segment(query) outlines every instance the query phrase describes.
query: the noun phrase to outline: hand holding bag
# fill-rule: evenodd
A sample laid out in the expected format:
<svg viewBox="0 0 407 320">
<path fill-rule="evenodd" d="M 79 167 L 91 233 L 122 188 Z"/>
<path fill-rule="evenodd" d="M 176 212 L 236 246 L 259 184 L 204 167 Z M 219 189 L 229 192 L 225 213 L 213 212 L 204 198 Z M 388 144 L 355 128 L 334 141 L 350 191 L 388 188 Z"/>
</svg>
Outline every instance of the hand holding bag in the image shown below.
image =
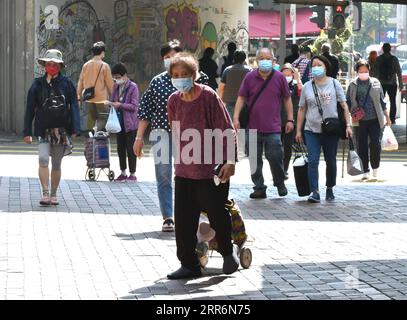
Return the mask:
<svg viewBox="0 0 407 320">
<path fill-rule="evenodd" d="M 95 81 L 95 83 L 93 87 L 90 87 L 83 90 L 82 95 L 82 99 L 83 101 L 87 101 L 93 99 L 95 96 L 95 88 L 101 71 L 103 67 L 103 64 L 102 64 L 99 70 L 99 72 Z"/>
<path fill-rule="evenodd" d="M 120 133 L 122 130 L 115 108 L 111 107 L 110 110 L 108 120 L 106 124 L 106 131 L 112 133 Z"/>
<path fill-rule="evenodd" d="M 363 166 L 362 162 L 355 149 L 352 139 L 349 139 L 349 149 L 347 163 L 347 171 L 350 176 L 356 176 L 364 173 Z"/>
</svg>

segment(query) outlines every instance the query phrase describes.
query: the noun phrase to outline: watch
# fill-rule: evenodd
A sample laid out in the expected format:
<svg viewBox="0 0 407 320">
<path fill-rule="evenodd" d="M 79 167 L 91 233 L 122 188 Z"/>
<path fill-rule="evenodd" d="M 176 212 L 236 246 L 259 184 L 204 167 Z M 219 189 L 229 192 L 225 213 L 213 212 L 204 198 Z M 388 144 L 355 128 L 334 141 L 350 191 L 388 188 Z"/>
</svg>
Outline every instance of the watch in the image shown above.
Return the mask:
<svg viewBox="0 0 407 320">
<path fill-rule="evenodd" d="M 294 120 L 287 120 L 287 122 L 295 123 L 294 122 Z"/>
</svg>

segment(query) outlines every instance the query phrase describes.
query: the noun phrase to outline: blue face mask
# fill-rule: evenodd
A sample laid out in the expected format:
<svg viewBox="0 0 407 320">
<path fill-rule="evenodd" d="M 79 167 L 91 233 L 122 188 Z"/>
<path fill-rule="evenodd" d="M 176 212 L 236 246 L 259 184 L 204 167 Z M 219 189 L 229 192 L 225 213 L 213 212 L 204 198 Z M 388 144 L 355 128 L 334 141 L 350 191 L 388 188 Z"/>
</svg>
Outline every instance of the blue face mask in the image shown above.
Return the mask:
<svg viewBox="0 0 407 320">
<path fill-rule="evenodd" d="M 277 64 L 273 66 L 273 69 L 277 71 L 280 71 L 280 65 Z"/>
<path fill-rule="evenodd" d="M 271 60 L 260 60 L 258 64 L 259 66 L 259 70 L 262 72 L 268 73 L 269 72 L 273 69 L 273 64 Z"/>
<path fill-rule="evenodd" d="M 312 76 L 315 78 L 321 78 L 325 76 L 325 71 L 324 67 L 320 66 L 315 66 L 317 67 L 312 67 Z"/>
<path fill-rule="evenodd" d="M 172 79 L 172 84 L 176 89 L 182 93 L 184 93 L 188 92 L 192 89 L 194 82 L 192 77 L 190 78 L 184 78 Z"/>
</svg>

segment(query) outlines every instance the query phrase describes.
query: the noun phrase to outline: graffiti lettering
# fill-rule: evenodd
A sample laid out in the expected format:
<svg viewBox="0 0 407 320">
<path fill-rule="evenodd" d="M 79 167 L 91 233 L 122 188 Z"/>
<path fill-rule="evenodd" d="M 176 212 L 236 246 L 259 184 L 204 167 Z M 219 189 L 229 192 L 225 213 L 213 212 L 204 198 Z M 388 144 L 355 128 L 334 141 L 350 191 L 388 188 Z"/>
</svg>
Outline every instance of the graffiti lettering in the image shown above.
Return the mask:
<svg viewBox="0 0 407 320">
<path fill-rule="evenodd" d="M 53 5 L 48 5 L 50 6 L 46 6 L 44 10 L 45 18 L 45 25 L 46 29 L 51 30 L 58 30 L 59 28 L 59 10 L 57 6 Z"/>
<path fill-rule="evenodd" d="M 200 32 L 200 26 L 199 13 L 198 9 L 184 3 L 183 5 L 177 6 L 173 5 L 167 8 L 166 13 L 167 37 L 168 41 L 175 39 L 180 40 L 183 47 L 187 50 L 194 52 L 197 50 L 199 44 Z"/>
</svg>

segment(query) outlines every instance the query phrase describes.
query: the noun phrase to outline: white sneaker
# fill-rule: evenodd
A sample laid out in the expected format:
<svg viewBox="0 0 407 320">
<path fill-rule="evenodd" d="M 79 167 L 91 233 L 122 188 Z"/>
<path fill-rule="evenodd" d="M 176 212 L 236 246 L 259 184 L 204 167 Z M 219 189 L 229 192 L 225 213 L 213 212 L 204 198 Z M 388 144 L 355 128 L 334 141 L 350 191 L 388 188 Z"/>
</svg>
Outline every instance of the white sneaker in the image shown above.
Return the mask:
<svg viewBox="0 0 407 320">
<path fill-rule="evenodd" d="M 362 179 L 363 180 L 369 180 L 370 176 L 369 172 L 365 173 L 364 172 Z"/>
<path fill-rule="evenodd" d="M 373 173 L 372 174 L 373 178 L 377 179 L 378 177 L 378 169 L 373 169 Z"/>
</svg>

